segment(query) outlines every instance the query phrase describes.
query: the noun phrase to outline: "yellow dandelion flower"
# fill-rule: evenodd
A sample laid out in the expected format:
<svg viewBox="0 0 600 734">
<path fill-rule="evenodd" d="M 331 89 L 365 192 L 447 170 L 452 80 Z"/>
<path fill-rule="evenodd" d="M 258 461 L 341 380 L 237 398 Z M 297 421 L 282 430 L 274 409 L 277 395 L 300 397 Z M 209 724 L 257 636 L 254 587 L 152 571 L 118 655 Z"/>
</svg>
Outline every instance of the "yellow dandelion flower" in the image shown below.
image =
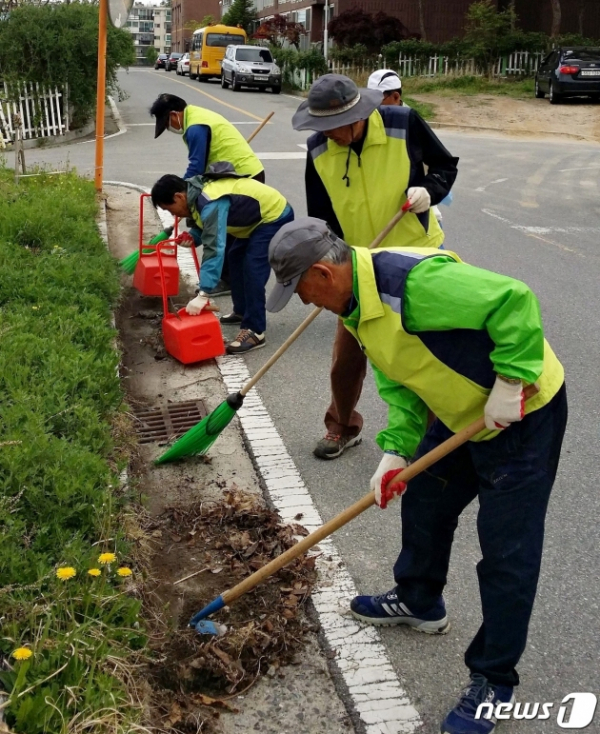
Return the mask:
<svg viewBox="0 0 600 734">
<path fill-rule="evenodd" d="M 56 572 L 56 577 L 61 580 L 68 580 L 76 576 L 76 569 L 72 567 L 59 567 Z"/>
<path fill-rule="evenodd" d="M 121 567 L 117 570 L 117 574 L 122 577 L 127 577 L 132 575 L 132 570 L 128 567 Z"/>
<path fill-rule="evenodd" d="M 101 575 L 101 570 L 97 568 L 92 568 L 87 571 L 88 575 L 92 576 L 93 577 L 97 577 Z"/>
<path fill-rule="evenodd" d="M 98 561 L 100 564 L 104 565 L 114 563 L 116 560 L 116 555 L 113 553 L 104 553 L 99 556 Z"/>
<path fill-rule="evenodd" d="M 17 660 L 21 661 L 22 660 L 26 660 L 32 657 L 33 653 L 29 648 L 20 647 L 12 652 L 12 657 Z"/>
</svg>

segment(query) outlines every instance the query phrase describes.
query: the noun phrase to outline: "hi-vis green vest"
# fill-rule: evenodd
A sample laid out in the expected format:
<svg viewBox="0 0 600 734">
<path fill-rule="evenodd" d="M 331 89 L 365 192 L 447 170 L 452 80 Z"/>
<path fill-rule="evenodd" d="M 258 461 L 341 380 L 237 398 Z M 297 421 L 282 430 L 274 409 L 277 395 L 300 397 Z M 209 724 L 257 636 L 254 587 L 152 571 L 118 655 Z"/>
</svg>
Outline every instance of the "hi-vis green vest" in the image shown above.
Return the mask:
<svg viewBox="0 0 600 734">
<path fill-rule="evenodd" d="M 348 146 L 340 146 L 331 139 L 322 142 L 323 136 L 312 136 L 308 142 L 308 150 L 313 159 L 316 170 L 329 194 L 333 208 L 343 232 L 344 239 L 349 245 L 367 247 L 384 228 L 407 200 L 406 191 L 409 184 L 410 162 L 407 150 L 406 138 L 408 134 L 408 114 L 395 118 L 395 127 L 386 129 L 380 112 L 376 109 L 368 119 L 368 129 L 360 157 Z M 444 234 L 431 208 L 425 215 L 406 214 L 384 241 L 385 247 L 427 247 L 438 248 L 443 243 Z"/>
<path fill-rule="evenodd" d="M 265 169 L 243 137 L 235 127 L 223 117 L 217 113 L 192 105 L 187 105 L 184 111 L 183 119 L 184 141 L 186 141 L 186 133 L 189 126 L 197 124 L 208 126 L 211 130 L 209 151 L 206 163 L 206 170 L 209 165 L 218 161 L 227 161 L 232 163 L 236 172 L 243 175 L 255 176 Z"/>
<path fill-rule="evenodd" d="M 194 190 L 189 188 L 200 176 L 188 180 L 188 202 L 194 219 L 202 230 L 204 226 L 202 220 L 202 210 L 208 203 L 227 196 L 230 202 L 227 218 L 227 233 L 239 238 L 248 238 L 258 225 L 274 222 L 282 215 L 287 205 L 285 197 L 278 191 L 272 187 L 249 178 L 223 178 L 209 181 L 203 185 L 201 191 L 196 198 Z"/>
<path fill-rule="evenodd" d="M 485 404 L 496 375 L 490 355 L 494 345 L 486 330 L 460 329 L 460 313 L 456 314 L 457 327 L 455 331 L 408 333 L 403 325 L 404 293 L 406 279 L 412 268 L 425 258 L 434 257 L 462 262 L 455 253 L 430 249 L 388 248 L 372 251 L 355 247 L 355 268 L 360 314 L 358 323 L 349 318 L 344 318 L 344 325 L 358 340 L 370 361 L 390 380 L 407 388 L 419 397 L 451 431 L 457 432 L 483 415 Z M 564 381 L 564 370 L 548 343 L 544 340 L 543 370 L 536 382 L 540 389 L 539 393 L 526 402 L 525 412 L 530 413 L 547 404 L 559 390 Z M 490 439 L 499 433 L 485 429 L 471 440 L 477 441 Z"/>
</svg>

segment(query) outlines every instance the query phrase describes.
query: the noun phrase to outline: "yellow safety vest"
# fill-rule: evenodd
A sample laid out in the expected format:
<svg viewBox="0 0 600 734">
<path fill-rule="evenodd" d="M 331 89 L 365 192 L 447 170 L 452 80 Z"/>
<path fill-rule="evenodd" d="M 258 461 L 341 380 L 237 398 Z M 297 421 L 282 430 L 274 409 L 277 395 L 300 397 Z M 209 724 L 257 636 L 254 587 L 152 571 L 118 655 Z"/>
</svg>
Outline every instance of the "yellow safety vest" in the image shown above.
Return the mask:
<svg viewBox="0 0 600 734">
<path fill-rule="evenodd" d="M 406 201 L 406 190 L 409 184 L 410 164 L 406 142 L 409 114 L 397 116 L 396 127 L 386 129 L 381 115 L 376 109 L 368 119 L 368 127 L 360 158 L 348 146 L 340 146 L 330 139 L 311 148 L 311 138 L 308 145 L 316 170 L 329 194 L 333 208 L 343 232 L 345 241 L 352 246 L 368 246 L 385 227 Z M 382 243 L 387 247 L 427 247 L 438 248 L 443 243 L 444 234 L 432 210 L 429 209 L 426 229 L 415 214 L 407 213 Z M 351 185 L 346 185 L 346 175 Z"/>
<path fill-rule="evenodd" d="M 230 205 L 227 221 L 227 232 L 238 238 L 247 238 L 259 225 L 274 222 L 282 215 L 287 205 L 285 197 L 278 191 L 272 187 L 254 180 L 246 178 L 222 178 L 207 182 L 203 187 L 200 197 L 205 203 L 227 196 L 230 200 Z M 202 230 L 201 214 L 195 207 L 191 207 L 193 217 Z"/>
<path fill-rule="evenodd" d="M 452 432 L 460 431 L 482 415 L 490 390 L 446 364 L 443 355 L 434 355 L 419 336 L 405 332 L 402 319 L 403 298 L 398 297 L 389 303 L 385 302 L 378 291 L 374 258 L 391 248 L 371 252 L 362 248 L 355 248 L 360 314 L 358 325 L 344 318 L 344 325 L 360 342 L 368 358 L 387 378 L 404 386 L 416 394 Z M 559 390 L 564 381 L 564 368 L 545 339 L 544 348 L 543 371 L 536 383 L 540 389 L 539 393 L 526 402 L 525 412 L 530 413 L 547 404 Z M 392 252 L 405 254 L 402 276 L 398 270 L 395 286 L 400 294 L 404 292 L 404 282 L 411 269 L 425 257 L 446 257 L 462 262 L 454 252 L 424 249 L 394 248 Z M 493 438 L 498 432 L 485 429 L 471 440 L 478 441 Z M 479 348 L 474 339 L 473 352 Z"/>
<path fill-rule="evenodd" d="M 218 161 L 229 161 L 234 167 L 236 172 L 243 175 L 255 176 L 264 170 L 263 166 L 252 150 L 250 146 L 236 128 L 222 116 L 217 113 L 189 104 L 184 111 L 183 119 L 184 141 L 187 139 L 185 134 L 190 126 L 197 124 L 208 126 L 211 130 L 210 145 L 206 166 L 207 170 L 209 165 Z"/>
</svg>

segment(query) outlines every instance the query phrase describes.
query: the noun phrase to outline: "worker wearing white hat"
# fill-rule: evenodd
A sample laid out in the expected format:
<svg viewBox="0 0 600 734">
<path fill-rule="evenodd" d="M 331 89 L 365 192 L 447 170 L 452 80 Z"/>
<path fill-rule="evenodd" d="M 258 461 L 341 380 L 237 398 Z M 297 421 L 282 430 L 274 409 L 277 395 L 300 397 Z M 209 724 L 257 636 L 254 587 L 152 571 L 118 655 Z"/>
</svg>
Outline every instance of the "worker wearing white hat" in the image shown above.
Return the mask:
<svg viewBox="0 0 600 734">
<path fill-rule="evenodd" d="M 405 106 L 402 97 L 402 82 L 397 72 L 387 69 L 379 69 L 372 73 L 368 79 L 367 88 L 383 92 L 383 98 L 382 105 L 398 105 Z"/>
</svg>

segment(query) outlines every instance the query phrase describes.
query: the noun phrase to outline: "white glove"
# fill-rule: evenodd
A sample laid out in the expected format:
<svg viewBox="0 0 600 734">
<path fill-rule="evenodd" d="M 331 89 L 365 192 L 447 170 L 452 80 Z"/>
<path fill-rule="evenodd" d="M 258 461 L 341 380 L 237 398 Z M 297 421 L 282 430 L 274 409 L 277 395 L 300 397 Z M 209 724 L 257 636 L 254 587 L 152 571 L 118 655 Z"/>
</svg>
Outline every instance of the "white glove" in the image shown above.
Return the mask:
<svg viewBox="0 0 600 734">
<path fill-rule="evenodd" d="M 387 505 L 387 501 L 394 495 L 401 495 L 406 489 L 406 484 L 401 482 L 397 483 L 388 493 L 384 491 L 388 481 L 393 477 L 385 476 L 390 472 L 406 469 L 407 465 L 406 458 L 392 454 L 385 453 L 382 458 L 378 467 L 375 473 L 370 480 L 370 489 L 374 491 L 376 504 L 384 510 Z M 381 481 L 385 478 L 385 482 Z"/>
<path fill-rule="evenodd" d="M 423 187 L 410 187 L 407 192 L 407 198 L 410 202 L 410 206 L 408 210 L 416 214 L 422 213 L 428 210 L 431 204 L 431 198 L 429 192 Z"/>
<path fill-rule="evenodd" d="M 521 421 L 524 416 L 524 405 L 525 401 L 522 383 L 509 383 L 501 378 L 497 377 L 486 403 L 484 413 L 486 429 L 495 430 L 507 428 L 511 423 Z"/>
<path fill-rule="evenodd" d="M 209 297 L 201 293 L 193 299 L 187 304 L 186 309 L 187 313 L 191 315 L 196 315 L 200 314 L 205 307 L 209 304 Z"/>
</svg>

